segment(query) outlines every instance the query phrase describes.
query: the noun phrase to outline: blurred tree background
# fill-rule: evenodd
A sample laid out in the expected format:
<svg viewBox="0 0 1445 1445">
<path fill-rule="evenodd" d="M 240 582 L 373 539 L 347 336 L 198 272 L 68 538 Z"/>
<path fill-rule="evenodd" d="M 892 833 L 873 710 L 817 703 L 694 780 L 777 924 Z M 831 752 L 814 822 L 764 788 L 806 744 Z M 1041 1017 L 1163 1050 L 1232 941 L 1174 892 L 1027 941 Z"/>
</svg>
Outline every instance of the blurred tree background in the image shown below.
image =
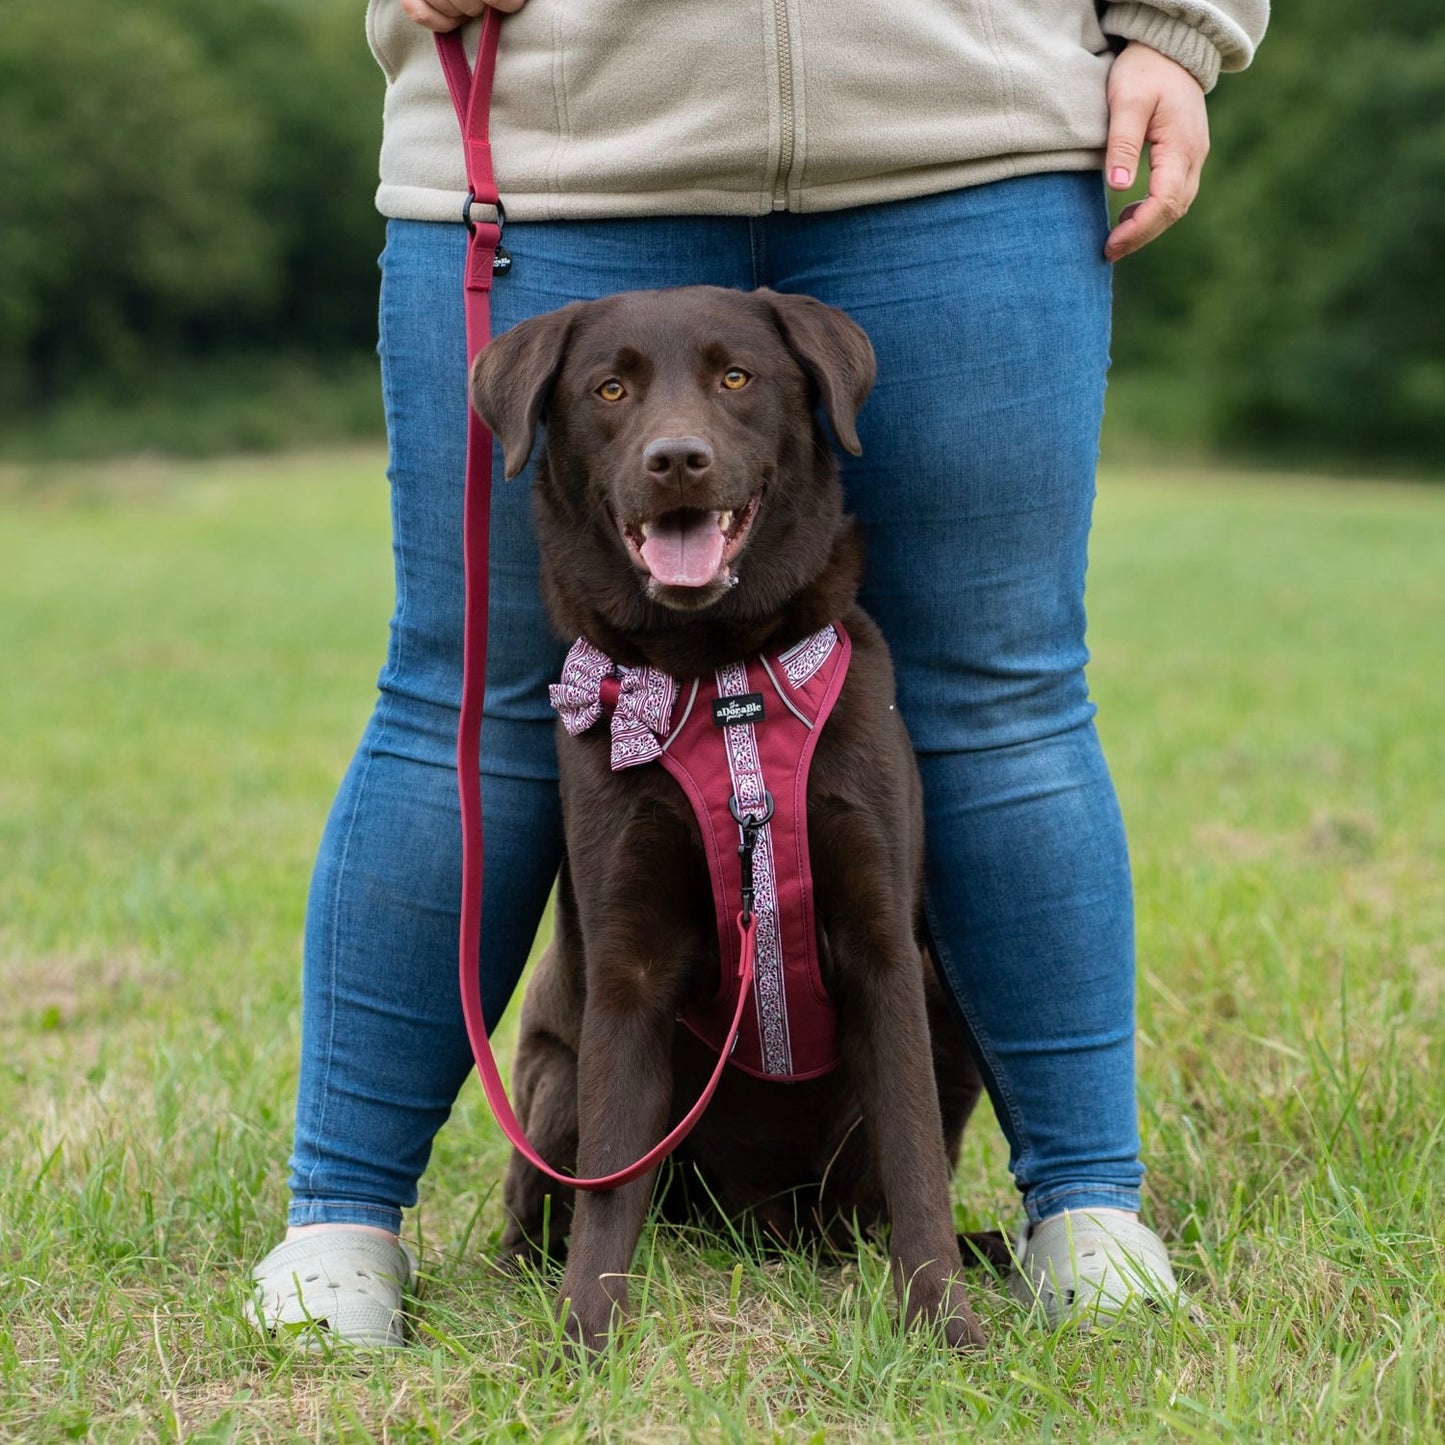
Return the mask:
<svg viewBox="0 0 1445 1445">
<path fill-rule="evenodd" d="M 41 449 L 78 454 L 150 444 L 183 451 L 277 444 L 380 429 L 374 356 L 378 257 L 384 230 L 373 204 L 383 82 L 365 44 L 362 0 L 125 0 L 72 0 L 61 13 L 39 5 L 10 7 L 0 31 L 0 410 L 4 433 L 39 434 Z"/>
<path fill-rule="evenodd" d="M 1184 223 L 1119 268 L 1115 358 L 1120 375 L 1165 376 L 1158 408 L 1217 449 L 1300 457 L 1392 458 L 1441 465 L 1445 460 L 1445 9 L 1438 0 L 1404 0 L 1366 12 L 1351 0 L 1311 0 L 1308 5 L 1279 4 L 1254 66 L 1241 76 L 1225 76 L 1210 101 L 1212 150 L 1199 200 Z"/>
<path fill-rule="evenodd" d="M 361 0 L 71 1 L 58 21 L 46 6 L 12 6 L 0 31 L 0 449 L 80 453 L 152 445 L 183 450 L 272 445 L 375 432 L 380 423 L 372 349 L 381 222 L 372 209 L 382 82 L 364 44 Z M 1364 19 L 1352 0 L 1319 0 L 1280 8 L 1253 71 L 1225 78 L 1210 101 L 1214 146 L 1201 198 L 1185 224 L 1118 269 L 1117 405 L 1138 433 L 1217 451 L 1435 464 L 1445 457 L 1445 17 L 1438 0 L 1399 0 Z"/>
</svg>

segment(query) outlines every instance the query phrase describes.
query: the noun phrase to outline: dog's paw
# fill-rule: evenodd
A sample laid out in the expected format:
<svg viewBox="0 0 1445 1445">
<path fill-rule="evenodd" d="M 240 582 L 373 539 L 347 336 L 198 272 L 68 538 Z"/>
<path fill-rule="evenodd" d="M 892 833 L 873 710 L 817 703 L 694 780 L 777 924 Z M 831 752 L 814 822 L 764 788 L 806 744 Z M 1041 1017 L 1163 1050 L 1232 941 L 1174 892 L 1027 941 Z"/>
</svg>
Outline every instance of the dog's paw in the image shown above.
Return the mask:
<svg viewBox="0 0 1445 1445">
<path fill-rule="evenodd" d="M 600 1352 L 607 1347 L 611 1333 L 627 1319 L 627 1298 L 626 1277 L 619 1273 L 598 1274 L 582 1267 L 574 1260 L 563 1278 L 557 1301 L 557 1313 L 569 1352 L 575 1359 L 583 1360 Z"/>
<path fill-rule="evenodd" d="M 909 1293 L 906 1318 L 908 1324 L 922 1323 L 939 1327 L 947 1344 L 954 1349 L 980 1349 L 986 1344 L 986 1337 L 961 1285 L 952 1279 L 935 1283 L 915 1279 Z"/>
<path fill-rule="evenodd" d="M 960 1288 L 952 1285 L 940 1322 L 945 1339 L 951 1348 L 963 1350 L 982 1349 L 987 1343 L 985 1334 L 979 1321 Z"/>
<path fill-rule="evenodd" d="M 580 1307 L 572 1298 L 564 1297 L 558 1301 L 559 1324 L 566 1353 L 576 1363 L 584 1364 L 607 1348 L 614 1325 L 621 1321 L 621 1314 L 611 1302 L 604 1297 L 601 1303 L 584 1301 Z"/>
</svg>

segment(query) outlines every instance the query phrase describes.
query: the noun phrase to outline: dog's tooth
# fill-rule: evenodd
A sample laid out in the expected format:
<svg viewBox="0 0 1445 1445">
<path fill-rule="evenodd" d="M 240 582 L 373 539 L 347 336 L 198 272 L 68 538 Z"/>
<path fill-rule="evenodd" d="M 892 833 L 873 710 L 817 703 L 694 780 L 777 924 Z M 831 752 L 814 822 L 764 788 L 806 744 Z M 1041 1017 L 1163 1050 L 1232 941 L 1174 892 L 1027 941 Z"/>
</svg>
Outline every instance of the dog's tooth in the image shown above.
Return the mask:
<svg viewBox="0 0 1445 1445">
<path fill-rule="evenodd" d="M 645 541 L 650 537 L 651 522 L 642 522 L 640 526 L 641 535 Z"/>
<path fill-rule="evenodd" d="M 734 517 L 733 511 L 729 510 L 723 512 L 718 515 L 718 526 L 723 532 L 727 532 L 731 528 Z"/>
</svg>

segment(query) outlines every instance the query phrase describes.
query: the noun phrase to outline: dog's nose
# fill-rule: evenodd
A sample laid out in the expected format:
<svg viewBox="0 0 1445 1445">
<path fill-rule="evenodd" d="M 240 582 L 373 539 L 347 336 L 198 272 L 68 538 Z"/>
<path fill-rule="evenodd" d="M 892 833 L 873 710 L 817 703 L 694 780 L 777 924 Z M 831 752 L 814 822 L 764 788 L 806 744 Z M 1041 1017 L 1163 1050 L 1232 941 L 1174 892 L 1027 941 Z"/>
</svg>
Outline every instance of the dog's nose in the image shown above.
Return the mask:
<svg viewBox="0 0 1445 1445">
<path fill-rule="evenodd" d="M 712 464 L 714 457 L 713 449 L 707 441 L 696 436 L 657 437 L 646 444 L 643 453 L 644 466 L 651 473 L 661 476 L 675 470 L 682 476 L 697 475 L 703 472 Z"/>
</svg>

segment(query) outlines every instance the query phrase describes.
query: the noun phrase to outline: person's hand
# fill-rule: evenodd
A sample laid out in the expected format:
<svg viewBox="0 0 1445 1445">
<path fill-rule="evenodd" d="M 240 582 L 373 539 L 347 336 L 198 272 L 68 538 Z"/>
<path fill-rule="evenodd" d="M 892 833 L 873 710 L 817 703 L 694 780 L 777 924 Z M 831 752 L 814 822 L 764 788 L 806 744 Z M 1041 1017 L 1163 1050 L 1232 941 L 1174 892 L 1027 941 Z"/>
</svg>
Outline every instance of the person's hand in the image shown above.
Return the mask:
<svg viewBox="0 0 1445 1445">
<path fill-rule="evenodd" d="M 449 32 L 482 13 L 488 7 L 507 13 L 513 13 L 521 9 L 526 0 L 400 0 L 401 7 L 410 19 L 434 32 Z"/>
<path fill-rule="evenodd" d="M 1184 216 L 1198 191 L 1200 173 L 1209 149 L 1208 125 L 1203 88 L 1181 65 L 1139 42 L 1130 42 L 1114 61 L 1108 83 L 1109 128 L 1105 165 L 1106 180 L 1111 190 L 1128 190 L 1134 183 L 1146 143 L 1149 149 L 1149 193 L 1145 199 L 1125 206 L 1103 249 L 1106 260 L 1116 261 L 1146 245 Z"/>
</svg>

